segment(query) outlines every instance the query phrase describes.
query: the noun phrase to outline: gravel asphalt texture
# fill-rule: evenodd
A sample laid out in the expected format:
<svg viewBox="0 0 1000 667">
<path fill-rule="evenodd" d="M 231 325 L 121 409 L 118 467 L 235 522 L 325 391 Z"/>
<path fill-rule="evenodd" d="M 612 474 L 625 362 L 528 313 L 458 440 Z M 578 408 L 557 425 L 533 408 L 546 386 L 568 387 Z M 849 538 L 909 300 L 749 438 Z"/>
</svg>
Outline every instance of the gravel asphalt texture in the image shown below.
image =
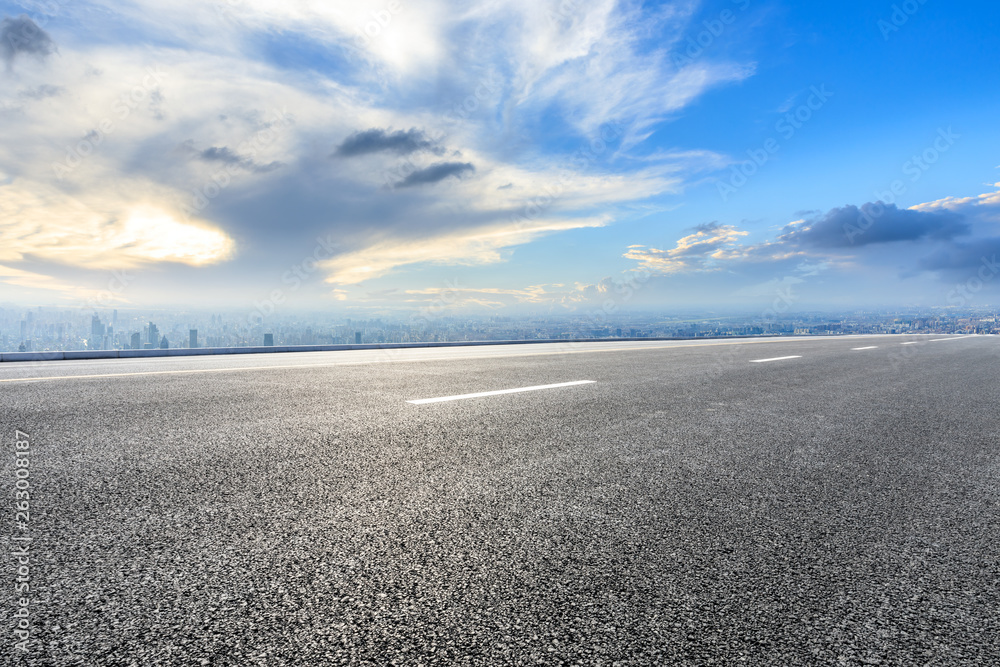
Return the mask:
<svg viewBox="0 0 1000 667">
<path fill-rule="evenodd" d="M 0 576 L 4 628 L 0 664 L 47 665 L 874 665 L 1000 665 L 1000 336 L 883 336 L 736 342 L 522 346 L 474 350 L 408 350 L 386 354 L 322 353 L 0 365 L 0 430 L 2 434 L 0 538 L 8 555 L 14 547 L 15 428 L 30 434 L 31 640 L 27 655 L 13 647 L 15 559 L 5 557 Z M 579 380 L 595 384 L 424 405 L 407 400 Z M 802 357 L 760 364 L 749 361 L 788 355 Z"/>
</svg>

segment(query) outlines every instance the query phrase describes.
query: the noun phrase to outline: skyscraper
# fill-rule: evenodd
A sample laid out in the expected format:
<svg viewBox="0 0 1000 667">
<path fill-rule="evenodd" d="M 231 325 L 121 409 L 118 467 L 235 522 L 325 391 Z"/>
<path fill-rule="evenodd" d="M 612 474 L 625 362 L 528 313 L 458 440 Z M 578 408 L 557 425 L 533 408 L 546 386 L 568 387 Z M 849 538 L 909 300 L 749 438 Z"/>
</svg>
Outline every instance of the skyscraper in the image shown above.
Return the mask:
<svg viewBox="0 0 1000 667">
<path fill-rule="evenodd" d="M 359 346 L 362 342 L 362 333 L 359 331 L 355 333 L 355 344 L 359 344 Z"/>
<path fill-rule="evenodd" d="M 131 349 L 142 349 L 141 335 L 138 331 L 131 334 Z"/>
<path fill-rule="evenodd" d="M 159 335 L 157 326 L 151 322 L 148 325 L 147 342 L 154 348 L 158 347 L 159 343 Z"/>
<path fill-rule="evenodd" d="M 198 348 L 198 329 L 189 329 L 189 348 Z"/>
<path fill-rule="evenodd" d="M 102 323 L 99 316 L 95 313 L 92 317 L 92 327 L 90 340 L 88 342 L 89 349 L 101 349 L 103 345 L 105 333 L 105 327 Z"/>
<path fill-rule="evenodd" d="M 273 346 L 273 333 L 264 333 L 263 346 Z"/>
</svg>

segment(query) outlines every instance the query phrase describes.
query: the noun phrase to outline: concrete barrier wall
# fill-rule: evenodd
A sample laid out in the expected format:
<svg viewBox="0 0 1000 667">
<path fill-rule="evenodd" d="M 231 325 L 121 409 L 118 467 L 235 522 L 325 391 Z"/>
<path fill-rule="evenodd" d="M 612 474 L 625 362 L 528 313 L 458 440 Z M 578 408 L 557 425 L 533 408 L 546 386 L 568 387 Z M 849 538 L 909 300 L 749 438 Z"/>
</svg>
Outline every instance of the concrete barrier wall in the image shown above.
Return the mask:
<svg viewBox="0 0 1000 667">
<path fill-rule="evenodd" d="M 771 336 L 708 336 L 693 338 L 662 337 L 654 338 L 620 338 L 552 339 L 493 341 L 464 341 L 364 344 L 317 345 L 307 346 L 269 346 L 206 348 L 186 348 L 123 350 L 101 350 L 0 353 L 0 362 L 11 362 L 98 359 L 163 357 L 300 352 L 422 348 L 437 347 L 460 347 L 492 345 L 614 342 L 625 342 L 754 338 L 775 337 Z"/>
</svg>

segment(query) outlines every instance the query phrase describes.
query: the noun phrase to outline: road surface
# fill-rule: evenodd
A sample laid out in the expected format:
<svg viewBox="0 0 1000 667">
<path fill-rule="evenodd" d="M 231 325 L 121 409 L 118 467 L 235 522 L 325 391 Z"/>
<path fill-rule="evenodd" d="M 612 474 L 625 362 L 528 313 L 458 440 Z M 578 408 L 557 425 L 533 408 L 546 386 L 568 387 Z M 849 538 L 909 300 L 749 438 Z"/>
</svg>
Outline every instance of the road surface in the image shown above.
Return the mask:
<svg viewBox="0 0 1000 667">
<path fill-rule="evenodd" d="M 0 515 L 0 532 L 12 552 L 28 537 L 29 653 L 16 650 L 18 558 L 5 561 L 0 599 L 7 624 L 0 661 L 31 665 L 528 664 L 562 665 L 749 664 L 998 664 L 1000 660 L 1000 484 L 1000 338 L 993 336 L 879 336 L 720 341 L 642 342 L 4 364 L 0 369 L 0 425 L 5 443 L 0 478 L 7 507 Z M 16 516 L 17 438 L 29 443 L 30 517 Z"/>
</svg>

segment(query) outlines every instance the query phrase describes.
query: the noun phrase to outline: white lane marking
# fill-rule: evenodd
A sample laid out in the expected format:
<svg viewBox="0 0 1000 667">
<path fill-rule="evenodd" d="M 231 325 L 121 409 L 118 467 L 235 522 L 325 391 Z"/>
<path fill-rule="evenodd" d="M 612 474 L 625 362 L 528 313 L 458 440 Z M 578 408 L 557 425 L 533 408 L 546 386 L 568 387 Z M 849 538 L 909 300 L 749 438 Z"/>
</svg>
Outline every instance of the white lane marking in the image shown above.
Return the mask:
<svg viewBox="0 0 1000 667">
<path fill-rule="evenodd" d="M 908 341 L 910 342 L 906 342 L 900 343 L 903 345 L 907 345 L 916 344 L 920 341 Z"/>
<path fill-rule="evenodd" d="M 857 351 L 875 349 L 879 346 L 868 346 L 866 347 L 860 347 L 852 348 L 852 351 Z"/>
<path fill-rule="evenodd" d="M 958 337 L 939 339 L 933 339 L 928 342 L 936 342 L 952 340 L 957 340 L 965 338 L 963 335 L 962 337 Z"/>
<path fill-rule="evenodd" d="M 594 383 L 597 381 L 574 381 L 570 382 L 526 387 L 511 389 L 474 393 L 425 399 L 411 400 L 406 402 L 417 405 L 459 400 L 490 396 L 523 392 L 557 388 Z"/>
<path fill-rule="evenodd" d="M 751 360 L 750 363 L 763 363 L 767 362 L 784 360 L 801 358 L 801 354 L 797 356 L 789 356 L 774 358 L 765 359 Z"/>
</svg>

